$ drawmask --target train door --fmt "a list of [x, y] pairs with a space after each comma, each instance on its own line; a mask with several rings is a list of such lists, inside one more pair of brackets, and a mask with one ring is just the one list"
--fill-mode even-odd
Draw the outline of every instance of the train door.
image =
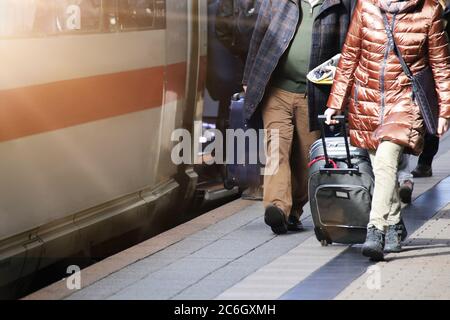
[[[216, 31], [216, 21], [217, 13], [221, 1], [217, 0], [208, 0], [204, 22], [207, 27], [207, 49], [206, 80], [204, 90], [204, 102], [201, 117], [202, 134], [200, 144], [199, 157], [201, 160], [196, 166], [196, 171], [199, 175], [198, 196], [209, 199], [226, 198], [237, 194], [237, 188], [232, 190], [225, 190], [223, 186], [226, 175], [224, 161], [226, 156], [225, 139], [225, 131], [228, 125], [229, 107], [232, 95], [242, 90], [241, 83], [243, 69], [244, 67], [242, 60], [232, 54], [230, 50], [219, 41]], [[219, 147], [223, 145], [220, 155], [216, 154], [217, 149], [207, 147], [214, 144]], [[219, 134], [223, 138], [218, 138]]]

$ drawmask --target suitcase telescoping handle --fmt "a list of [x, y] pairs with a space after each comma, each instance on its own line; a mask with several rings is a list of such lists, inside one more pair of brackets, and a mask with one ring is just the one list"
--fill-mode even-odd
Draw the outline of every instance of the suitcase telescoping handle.
[[238, 92], [234, 94], [233, 94], [231, 98], [232, 101], [238, 101], [244, 98], [245, 98], [245, 92]]
[[[344, 115], [339, 115], [332, 118], [334, 120], [338, 120], [341, 125], [342, 123], [342, 128], [345, 145], [347, 160], [347, 165], [349, 170], [351, 171], [358, 168], [355, 168], [351, 161], [351, 156], [347, 130], [346, 119]], [[326, 163], [325, 168], [329, 169], [333, 167], [328, 155], [327, 146], [325, 138], [325, 134], [326, 116], [322, 115], [319, 115], [318, 118], [320, 126], [321, 132], [321, 136], [323, 147], [325, 159]]]

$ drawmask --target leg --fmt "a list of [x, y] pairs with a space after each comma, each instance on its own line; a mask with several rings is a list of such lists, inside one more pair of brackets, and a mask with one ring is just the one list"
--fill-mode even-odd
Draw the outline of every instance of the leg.
[[307, 100], [304, 95], [296, 95], [295, 116], [294, 120], [295, 124], [295, 133], [293, 141], [293, 148], [291, 160], [292, 176], [293, 181], [292, 186], [292, 197], [293, 205], [291, 213], [293, 220], [298, 221], [298, 220], [303, 212], [303, 207], [308, 201], [308, 173], [309, 151], [311, 146], [320, 136], [319, 131], [310, 132], [309, 127], [309, 121]]
[[[264, 177], [264, 191], [263, 200], [266, 211], [265, 220], [275, 233], [283, 233], [287, 231], [286, 222], [292, 206], [291, 181], [291, 171], [289, 162], [291, 151], [294, 128], [292, 120], [293, 116], [292, 108], [293, 102], [293, 95], [285, 91], [276, 89], [272, 89], [263, 105], [262, 112], [264, 127], [266, 129], [267, 159], [266, 167], [272, 168], [278, 164], [278, 170], [273, 174], [269, 174]], [[275, 129], [279, 134], [278, 150], [273, 146], [275, 137]], [[280, 210], [282, 216], [280, 218]]]
[[409, 166], [410, 160], [410, 155], [408, 154], [403, 153], [400, 159], [398, 170], [398, 181], [400, 185], [406, 181], [408, 180], [412, 182], [414, 178], [410, 172]]
[[410, 155], [403, 153], [399, 164], [398, 173], [398, 180], [400, 187], [399, 192], [400, 198], [403, 203], [411, 203], [414, 184], [414, 178], [409, 168]]
[[397, 224], [400, 220], [401, 206], [398, 191], [398, 184], [397, 177], [399, 161], [403, 151], [403, 147], [389, 141], [383, 141], [379, 146], [376, 153], [371, 152], [371, 159], [375, 177], [375, 186], [372, 201], [372, 209], [370, 213], [370, 220], [368, 225], [366, 242], [363, 244], [362, 254], [376, 260], [382, 260], [384, 255], [383, 251], [385, 244], [385, 234], [389, 224]]
[[383, 141], [379, 146], [374, 157], [372, 155], [372, 164], [374, 169], [375, 181], [374, 195], [372, 201], [372, 209], [370, 215], [369, 227], [375, 227], [383, 232], [389, 224], [388, 221], [392, 223], [398, 223], [400, 219], [400, 212], [401, 206], [398, 193], [397, 173], [399, 164], [399, 160], [403, 150], [403, 147], [389, 141]]
[[418, 163], [420, 164], [427, 165], [431, 167], [432, 163], [433, 160], [439, 149], [439, 137], [427, 133], [425, 136], [425, 140], [424, 149], [422, 153], [419, 157]]
[[387, 220], [388, 225], [386, 229], [384, 252], [390, 253], [391, 252], [401, 252], [401, 243], [402, 239], [406, 238], [407, 233], [406, 228], [403, 223], [401, 219], [401, 205], [400, 200], [401, 196], [402, 186], [397, 185], [396, 191], [394, 191], [392, 199], [392, 203]]
[[385, 243], [384, 251], [387, 253], [394, 252], [401, 252], [401, 241], [407, 237], [407, 230], [401, 218], [401, 201], [405, 203], [410, 203], [414, 185], [412, 176], [409, 172], [409, 162], [410, 156], [403, 153], [403, 154], [400, 158], [398, 173], [398, 178], [399, 184], [397, 185], [398, 191], [393, 194], [393, 199], [391, 209], [387, 220], [388, 226], [386, 230]]
[[432, 162], [439, 149], [439, 137], [426, 133], [425, 136], [424, 149], [422, 153], [419, 157], [417, 167], [412, 171], [413, 177], [428, 177], [432, 176]]

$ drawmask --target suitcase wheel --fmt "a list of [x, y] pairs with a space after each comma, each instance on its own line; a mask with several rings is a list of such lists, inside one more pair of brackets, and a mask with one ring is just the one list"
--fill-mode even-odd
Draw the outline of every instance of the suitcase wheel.
[[329, 238], [326, 233], [323, 232], [321, 228], [318, 227], [314, 228], [314, 229], [316, 236], [317, 240], [321, 243], [321, 246], [325, 247], [332, 244], [332, 242]]

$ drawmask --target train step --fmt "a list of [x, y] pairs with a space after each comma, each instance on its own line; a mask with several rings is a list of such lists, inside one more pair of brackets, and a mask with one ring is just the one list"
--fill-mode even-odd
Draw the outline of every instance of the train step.
[[198, 186], [196, 192], [197, 199], [203, 199], [204, 202], [216, 201], [235, 196], [239, 194], [239, 188], [235, 187], [229, 190], [224, 187], [223, 182], [209, 182], [207, 183], [203, 183]]

